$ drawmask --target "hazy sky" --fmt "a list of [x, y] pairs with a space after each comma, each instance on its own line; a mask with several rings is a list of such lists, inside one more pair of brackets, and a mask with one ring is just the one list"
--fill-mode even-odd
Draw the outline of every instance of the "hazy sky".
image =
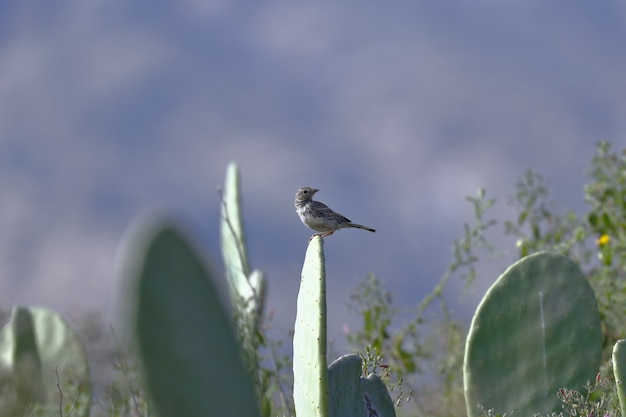
[[[7, 308], [14, 304], [40, 305], [71, 313], [94, 309], [110, 314], [116, 302], [115, 254], [127, 225], [148, 207], [167, 207], [183, 214], [219, 268], [218, 193], [228, 161], [236, 161], [242, 170], [245, 221], [253, 267], [266, 271], [271, 285], [268, 307], [274, 309], [278, 330], [287, 334], [293, 320], [300, 269], [310, 231], [300, 223], [293, 209], [294, 191], [306, 184], [322, 190], [315, 196], [354, 221], [379, 229], [375, 235], [359, 230], [344, 230], [326, 239], [326, 249], [331, 334], [339, 334], [344, 323], [350, 323], [345, 304], [349, 294], [366, 273], [375, 272], [406, 306], [418, 302], [451, 262], [450, 245], [472, 213], [464, 198], [483, 186], [500, 201], [493, 215], [511, 215], [504, 203], [515, 182], [528, 167], [543, 173], [562, 209], [583, 210], [581, 190], [596, 142], [605, 138], [622, 150], [626, 128], [626, 5], [620, 1], [452, 1], [309, 3], [274, 2], [88, 0], [80, 2], [0, 2], [0, 304]], [[479, 278], [483, 290], [516, 254], [511, 240], [501, 240], [509, 256]], [[480, 293], [462, 301], [474, 309]], [[457, 281], [451, 291], [460, 292], [463, 285]]]

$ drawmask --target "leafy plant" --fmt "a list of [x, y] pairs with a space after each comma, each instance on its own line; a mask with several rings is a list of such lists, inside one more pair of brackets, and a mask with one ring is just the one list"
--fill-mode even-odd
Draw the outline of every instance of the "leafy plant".
[[[348, 339], [356, 349], [369, 345], [378, 354], [384, 353], [387, 364], [392, 371], [389, 380], [390, 389], [401, 382], [402, 388], [399, 394], [405, 401], [396, 401], [398, 405], [408, 402], [413, 410], [421, 415], [454, 414], [465, 412], [462, 375], [464, 330], [454, 317], [445, 297], [445, 290], [452, 278], [458, 276], [465, 282], [466, 288], [471, 286], [477, 273], [477, 266], [483, 254], [491, 255], [496, 253], [485, 234], [497, 224], [495, 220], [486, 218], [488, 211], [495, 203], [495, 199], [488, 199], [484, 190], [479, 190], [476, 196], [466, 198], [473, 210], [474, 222], [464, 224], [462, 238], [453, 241], [453, 261], [431, 291], [419, 301], [414, 308], [400, 308], [394, 305], [393, 294], [385, 288], [384, 283], [374, 275], [369, 275], [357, 286], [350, 299], [350, 309], [362, 317], [362, 327], [348, 333]], [[420, 384], [419, 390], [413, 385], [417, 377], [433, 367], [440, 380], [429, 384]], [[410, 315], [409, 322], [401, 326], [394, 325], [400, 317]], [[438, 306], [439, 315], [427, 314], [433, 305]], [[412, 394], [418, 391], [424, 394], [419, 396]]]
[[[580, 267], [593, 290], [601, 319], [602, 343], [602, 372], [606, 374], [611, 351], [616, 342], [626, 336], [626, 329], [623, 325], [623, 310], [626, 303], [626, 222], [626, 150], [615, 152], [608, 141], [600, 141], [587, 174], [590, 179], [583, 188], [587, 209], [586, 213], [579, 214], [572, 210], [560, 210], [550, 196], [549, 185], [538, 172], [527, 171], [517, 183], [508, 203], [516, 212], [512, 219], [503, 221], [505, 235], [514, 237], [519, 259], [540, 251], [550, 251], [560, 253], [571, 259]], [[433, 289], [414, 310], [397, 306], [382, 280], [372, 276], [366, 277], [356, 290], [350, 301], [351, 309], [361, 315], [363, 326], [350, 332], [349, 339], [356, 347], [371, 344], [379, 352], [383, 352], [389, 363], [396, 372], [395, 380], [403, 379], [405, 388], [428, 369], [428, 363], [436, 363], [439, 378], [419, 390], [421, 395], [412, 395], [413, 412], [422, 415], [457, 415], [461, 412], [452, 404], [459, 404], [463, 394], [459, 368], [462, 362], [459, 353], [466, 331], [452, 315], [442, 294], [451, 276], [461, 275], [469, 287], [478, 265], [482, 265], [485, 256], [507, 251], [502, 245], [495, 251], [485, 234], [495, 230], [496, 220], [484, 220], [488, 211], [495, 203], [495, 199], [486, 199], [483, 190], [477, 196], [469, 199], [474, 206], [475, 220], [472, 226], [466, 223], [464, 237], [453, 244], [454, 259], [447, 271]], [[588, 399], [592, 404], [605, 393], [606, 385], [600, 384]], [[439, 307], [438, 313], [427, 315], [423, 313], [436, 300]], [[406, 325], [399, 323], [408, 313], [411, 317]], [[569, 387], [578, 393], [581, 387]]]

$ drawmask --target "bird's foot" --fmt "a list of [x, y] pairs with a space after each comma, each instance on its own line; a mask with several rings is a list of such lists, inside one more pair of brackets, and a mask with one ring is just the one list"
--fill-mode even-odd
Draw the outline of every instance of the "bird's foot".
[[334, 232], [334, 230], [331, 231], [318, 233], [313, 234], [309, 239], [309, 243], [314, 237], [318, 236], [323, 239], [325, 237], [332, 235]]

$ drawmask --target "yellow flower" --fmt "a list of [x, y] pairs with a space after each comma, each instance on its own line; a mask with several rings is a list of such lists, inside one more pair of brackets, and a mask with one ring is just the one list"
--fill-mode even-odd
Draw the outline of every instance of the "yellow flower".
[[607, 234], [602, 234], [597, 240], [598, 247], [599, 246], [604, 246], [609, 243], [610, 239], [609, 235]]

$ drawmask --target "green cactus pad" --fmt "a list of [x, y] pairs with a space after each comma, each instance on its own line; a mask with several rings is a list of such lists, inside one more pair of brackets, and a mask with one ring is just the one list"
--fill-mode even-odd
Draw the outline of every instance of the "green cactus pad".
[[612, 356], [614, 373], [617, 391], [622, 413], [622, 416], [626, 416], [626, 340], [620, 340], [614, 345]]
[[326, 283], [324, 262], [323, 241], [318, 235], [310, 241], [306, 253], [302, 273], [300, 288], [297, 300], [297, 311], [293, 342], [294, 400], [296, 415], [300, 417], [328, 417], [328, 391], [327, 348], [326, 293]]
[[237, 282], [244, 279], [249, 275], [250, 271], [245, 243], [245, 239], [241, 206], [240, 183], [240, 177], [238, 168], [236, 164], [232, 163], [227, 167], [225, 187], [222, 197], [221, 222], [220, 230], [222, 249], [226, 266], [226, 270], [227, 278], [232, 281], [235, 288], [245, 288], [249, 286], [244, 282]]
[[258, 325], [258, 321], [262, 313], [265, 297], [267, 280], [260, 271], [250, 271], [247, 251], [246, 247], [241, 204], [240, 181], [239, 169], [236, 164], [232, 163], [227, 168], [225, 184], [222, 200], [220, 229], [222, 252], [227, 278], [233, 303], [243, 303], [252, 327], [251, 332], [255, 332]]
[[473, 318], [466, 343], [464, 370], [464, 381], [467, 410], [470, 417], [479, 415], [479, 405], [498, 413], [511, 412], [521, 416], [563, 411], [556, 394], [559, 387], [582, 388], [585, 383], [594, 379], [599, 367], [601, 355], [601, 333], [599, 313], [593, 291], [577, 265], [563, 255], [542, 252], [524, 258], [507, 269], [486, 293]]
[[[88, 364], [84, 348], [76, 333], [60, 315], [48, 309], [15, 307], [10, 321], [0, 332], [0, 417], [16, 417], [24, 415], [51, 416], [59, 416], [59, 404], [66, 415], [73, 409], [72, 415], [84, 417], [89, 415], [91, 398]], [[63, 399], [60, 405], [59, 388], [63, 393]]]
[[395, 409], [391, 398], [383, 381], [376, 375], [372, 374], [366, 377], [362, 377], [362, 360], [358, 355], [350, 354], [339, 358], [329, 365], [328, 369], [329, 387], [329, 417], [371, 416], [383, 417], [395, 416]]
[[160, 417], [201, 416], [260, 416], [259, 410], [250, 376], [244, 367], [235, 333], [226, 307], [216, 288], [215, 276], [209, 273], [197, 252], [176, 223], [162, 218], [151, 218], [136, 227], [127, 246], [129, 251], [124, 262], [123, 279], [131, 287], [126, 291], [130, 295], [127, 322], [136, 342], [147, 384]]

